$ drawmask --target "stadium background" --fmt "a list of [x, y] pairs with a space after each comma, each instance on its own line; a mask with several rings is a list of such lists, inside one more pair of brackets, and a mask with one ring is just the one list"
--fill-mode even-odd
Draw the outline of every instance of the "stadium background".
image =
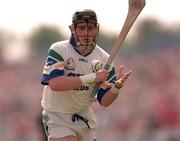
[[[180, 29], [179, 24], [175, 23], [167, 26], [164, 22], [159, 19], [151, 18], [145, 18], [134, 26], [134, 33], [130, 32], [128, 37], [122, 47], [115, 60], [116, 70], [122, 63], [134, 72], [128, 80], [124, 87], [120, 92], [119, 98], [108, 108], [101, 107], [97, 104], [93, 104], [93, 108], [99, 121], [98, 141], [180, 141], [180, 89], [179, 85], [180, 79], [180, 63], [179, 59], [180, 53]], [[42, 125], [41, 118], [42, 109], [40, 104], [43, 88], [40, 84], [42, 70], [47, 53], [48, 47], [54, 42], [60, 40], [67, 39], [67, 35], [64, 34], [63, 29], [59, 26], [51, 24], [39, 24], [25, 33], [18, 33], [4, 28], [0, 26], [0, 141], [45, 141], [46, 139]], [[117, 33], [106, 31], [102, 29], [100, 35], [98, 43], [109, 53], [118, 34]]]

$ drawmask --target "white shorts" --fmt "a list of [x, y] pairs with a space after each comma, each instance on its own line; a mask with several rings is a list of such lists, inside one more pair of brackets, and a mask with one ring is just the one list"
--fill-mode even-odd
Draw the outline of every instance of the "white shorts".
[[43, 121], [45, 130], [48, 137], [49, 138], [57, 138], [64, 137], [69, 135], [76, 136], [80, 138], [84, 141], [84, 140], [88, 141], [92, 141], [96, 136], [96, 134], [97, 126], [95, 117], [92, 111], [90, 110], [87, 111], [82, 113], [77, 113], [77, 114], [73, 116], [73, 114], [67, 114], [55, 113], [51, 112], [43, 111], [42, 116], [43, 114]]

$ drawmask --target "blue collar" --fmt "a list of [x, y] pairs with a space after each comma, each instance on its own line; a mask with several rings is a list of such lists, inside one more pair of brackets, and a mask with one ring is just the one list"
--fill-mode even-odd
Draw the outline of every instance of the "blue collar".
[[70, 44], [74, 47], [76, 47], [76, 43], [75, 38], [73, 34], [71, 34], [69, 41]]

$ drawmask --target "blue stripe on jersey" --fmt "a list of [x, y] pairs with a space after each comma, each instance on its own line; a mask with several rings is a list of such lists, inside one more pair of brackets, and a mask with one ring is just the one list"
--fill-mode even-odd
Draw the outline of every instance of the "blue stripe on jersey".
[[48, 81], [53, 78], [64, 75], [64, 70], [54, 69], [53, 72], [52, 70], [50, 74], [44, 74], [46, 73], [43, 74], [41, 84], [46, 85], [48, 85]]
[[[110, 89], [111, 88], [106, 88], [106, 89], [101, 88], [98, 90], [97, 99], [101, 105], [102, 96], [103, 97]], [[114, 84], [116, 80], [116, 75], [114, 75], [114, 77], [110, 79], [109, 83], [113, 83]]]
[[48, 56], [46, 63], [46, 66], [50, 66], [58, 62], [54, 59]]

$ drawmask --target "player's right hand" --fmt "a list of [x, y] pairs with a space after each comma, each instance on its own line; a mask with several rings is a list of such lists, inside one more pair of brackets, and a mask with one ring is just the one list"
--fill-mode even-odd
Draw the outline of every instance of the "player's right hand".
[[102, 69], [97, 72], [96, 73], [96, 77], [94, 82], [97, 83], [101, 82], [105, 82], [107, 79], [109, 74], [107, 70], [103, 69]]

